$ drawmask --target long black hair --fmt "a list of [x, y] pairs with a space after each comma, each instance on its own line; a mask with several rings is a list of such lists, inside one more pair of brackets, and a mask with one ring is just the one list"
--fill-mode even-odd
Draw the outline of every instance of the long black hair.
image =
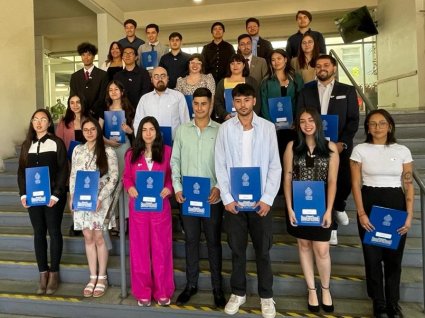
[[395, 124], [394, 120], [390, 114], [389, 112], [384, 109], [376, 109], [368, 113], [365, 119], [364, 124], [364, 129], [366, 137], [365, 143], [373, 143], [373, 138], [371, 134], [369, 132], [369, 121], [371, 117], [372, 116], [376, 114], [380, 114], [384, 117], [387, 122], [389, 126], [389, 128], [387, 134], [386, 145], [390, 145], [391, 144], [396, 143], [395, 132]]
[[272, 61], [272, 55], [275, 53], [282, 55], [283, 57], [287, 59], [286, 64], [284, 70], [284, 72], [289, 80], [294, 80], [295, 75], [295, 71], [293, 67], [291, 65], [288, 55], [285, 50], [281, 49], [273, 49], [268, 56], [267, 62], [268, 66], [268, 77], [269, 79], [275, 76], [275, 72], [272, 66], [271, 59]]
[[65, 114], [63, 118], [63, 121], [66, 127], [66, 128], [70, 128], [69, 125], [71, 122], [75, 120], [75, 114], [71, 109], [70, 104], [71, 98], [76, 97], [78, 97], [80, 101], [81, 109], [81, 118], [84, 118], [85, 114], [85, 106], [84, 97], [81, 96], [77, 94], [73, 94], [75, 95], [70, 95], [67, 102], [67, 108]]
[[152, 155], [152, 160], [156, 162], [161, 163], [163, 159], [163, 153], [164, 147], [163, 138], [160, 129], [160, 127], [155, 117], [149, 116], [145, 116], [141, 121], [138, 127], [138, 129], [134, 144], [132, 148], [132, 153], [131, 162], [135, 163], [143, 152], [146, 150], [146, 145], [143, 139], [142, 135], [143, 127], [146, 123], [150, 123], [154, 126], [156, 133], [156, 137], [153, 142], [151, 147]]
[[240, 54], [236, 53], [231, 56], [228, 62], [227, 69], [225, 77], [230, 77], [232, 74], [230, 64], [233, 62], [241, 62], [244, 64], [244, 68], [242, 74], [243, 77], [248, 77], [249, 75], [249, 67], [248, 63], [242, 54]]
[[297, 114], [295, 123], [297, 134], [297, 138], [294, 142], [294, 157], [298, 158], [305, 157], [309, 150], [306, 142], [306, 138], [300, 127], [300, 121], [302, 113], [307, 113], [312, 116], [315, 123], [316, 129], [314, 135], [315, 145], [315, 153], [320, 157], [329, 158], [331, 151], [328, 146], [328, 142], [325, 138], [323, 130], [322, 120], [319, 113], [316, 108], [312, 107], [306, 107], [301, 109]]
[[120, 51], [121, 55], [122, 58], [123, 52], [123, 48], [121, 44], [117, 41], [113, 41], [110, 45], [108, 52], [106, 63], [114, 61], [113, 60], [113, 58], [111, 52], [113, 46], [115, 43], [118, 47]]
[[83, 130], [85, 125], [90, 122], [91, 123], [95, 126], [97, 133], [96, 139], [95, 143], [94, 154], [96, 157], [96, 165], [99, 170], [100, 174], [100, 176], [102, 176], [108, 172], [108, 164], [107, 157], [105, 149], [105, 144], [104, 144], [102, 128], [101, 127], [97, 120], [92, 117], [88, 117], [86, 118], [85, 118], [81, 125], [81, 129]]
[[126, 91], [124, 86], [121, 82], [116, 80], [113, 80], [109, 82], [109, 83], [106, 90], [106, 95], [105, 100], [108, 111], [113, 102], [109, 95], [109, 89], [112, 84], [115, 84], [119, 89], [122, 95], [121, 98], [121, 106], [125, 113], [126, 123], [131, 127], [132, 127], [135, 114], [134, 108], [133, 107], [127, 96]]
[[31, 146], [32, 142], [37, 140], [37, 135], [35, 129], [34, 129], [32, 121], [37, 113], [43, 113], [48, 119], [49, 125], [47, 131], [48, 134], [50, 134], [54, 135], [54, 129], [52, 117], [50, 113], [47, 109], [37, 109], [32, 115], [30, 121], [28, 129], [25, 140], [22, 144], [21, 149], [19, 161], [19, 165], [22, 167], [26, 167], [27, 163], [28, 153]]
[[[308, 31], [304, 33], [300, 42], [298, 49], [298, 54], [297, 58], [300, 69], [308, 68], [306, 67], [309, 66], [314, 68], [316, 65], [316, 61], [320, 54], [319, 47], [319, 46], [312, 34]], [[307, 63], [305, 54], [304, 53], [302, 49], [302, 44], [303, 40], [308, 36], [313, 40], [313, 44], [312, 59]]]

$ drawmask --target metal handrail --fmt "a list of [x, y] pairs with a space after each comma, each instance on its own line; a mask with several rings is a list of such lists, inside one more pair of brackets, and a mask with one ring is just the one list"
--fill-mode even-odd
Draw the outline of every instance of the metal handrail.
[[[421, 179], [418, 172], [413, 168], [413, 177], [419, 187], [420, 191], [420, 201], [421, 219], [422, 241], [422, 264], [425, 265], [425, 184]], [[335, 58], [341, 68], [349, 79], [352, 84], [355, 88], [357, 92], [362, 98], [365, 104], [367, 112], [378, 108], [377, 106], [373, 105], [363, 92], [360, 86], [356, 82], [335, 51], [331, 49], [328, 53]], [[425, 266], [422, 266], [423, 270], [423, 297], [424, 313], [425, 311]], [[408, 74], [406, 75], [413, 76]]]
[[377, 84], [380, 84], [388, 82], [405, 78], [417, 75], [418, 73], [418, 71], [416, 70], [411, 72], [410, 72], [394, 76], [393, 76], [380, 80], [377, 81]]

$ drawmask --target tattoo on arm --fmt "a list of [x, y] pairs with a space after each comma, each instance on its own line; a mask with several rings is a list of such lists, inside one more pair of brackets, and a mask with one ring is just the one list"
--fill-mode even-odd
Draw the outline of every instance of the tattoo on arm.
[[404, 172], [403, 179], [404, 183], [409, 184], [413, 182], [412, 177], [412, 173], [410, 172], [406, 172], [405, 174]]

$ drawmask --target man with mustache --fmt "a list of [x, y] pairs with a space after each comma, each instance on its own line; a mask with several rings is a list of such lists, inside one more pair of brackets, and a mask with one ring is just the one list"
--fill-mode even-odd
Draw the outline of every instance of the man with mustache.
[[134, 134], [137, 136], [138, 127], [141, 119], [147, 116], [152, 116], [156, 118], [161, 127], [171, 127], [172, 137], [174, 139], [176, 129], [182, 124], [190, 121], [189, 113], [184, 95], [178, 91], [167, 88], [168, 80], [168, 75], [166, 70], [162, 67], [156, 67], [152, 72], [151, 82], [153, 83], [154, 90], [142, 96], [137, 106], [134, 122]]
[[[335, 59], [329, 55], [322, 55], [317, 59], [316, 66], [316, 72], [317, 82], [304, 88], [300, 93], [298, 100], [298, 109], [307, 106], [315, 106], [321, 114], [338, 115], [338, 141], [336, 144], [339, 154], [340, 160], [337, 183], [337, 190], [334, 205], [334, 219], [338, 224], [349, 225], [349, 220], [345, 210], [346, 200], [351, 191], [351, 177], [349, 164], [349, 160], [353, 147], [353, 139], [358, 129], [359, 123], [359, 110], [356, 91], [353, 86], [347, 85], [334, 80], [337, 68]], [[338, 245], [336, 226], [335, 221], [330, 241], [330, 245]]]

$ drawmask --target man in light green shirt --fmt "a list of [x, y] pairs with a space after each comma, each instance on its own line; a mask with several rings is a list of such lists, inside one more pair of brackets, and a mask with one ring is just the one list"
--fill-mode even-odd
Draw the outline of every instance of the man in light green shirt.
[[182, 176], [205, 177], [210, 178], [211, 191], [208, 200], [210, 204], [210, 217], [182, 216], [183, 225], [185, 233], [186, 265], [186, 275], [187, 281], [186, 288], [178, 297], [176, 303], [182, 305], [188, 302], [193, 295], [197, 293], [197, 286], [199, 274], [199, 248], [201, 228], [202, 224], [207, 242], [208, 254], [215, 305], [220, 308], [224, 308], [226, 301], [222, 289], [222, 277], [221, 273], [222, 265], [221, 230], [223, 211], [223, 206], [220, 200], [220, 191], [216, 186], [217, 181], [215, 173], [214, 152], [216, 138], [220, 125], [210, 119], [210, 115], [212, 107], [212, 95], [210, 90], [206, 88], [197, 88], [193, 95], [193, 106], [194, 119], [190, 122], [179, 126], [175, 135], [171, 161], [173, 186], [175, 191], [176, 201], [181, 204], [186, 200], [183, 195], [182, 182]]

